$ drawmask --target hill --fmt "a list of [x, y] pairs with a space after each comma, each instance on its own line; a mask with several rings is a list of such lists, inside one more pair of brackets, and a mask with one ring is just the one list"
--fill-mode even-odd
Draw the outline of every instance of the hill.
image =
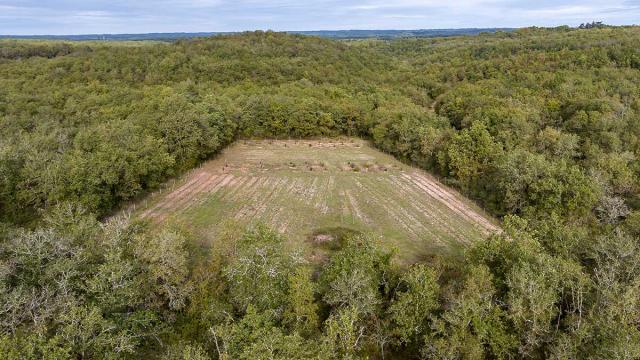
[[[498, 359], [640, 359], [640, 35], [640, 27], [586, 27], [530, 28], [472, 36], [341, 41], [273, 32], [257, 32], [164, 42], [81, 42], [38, 40], [0, 40], [0, 359], [190, 358], [203, 359], [366, 359], [397, 358]], [[482, 231], [495, 218], [503, 231], [490, 236]], [[137, 204], [133, 217], [126, 211], [128, 204]]]

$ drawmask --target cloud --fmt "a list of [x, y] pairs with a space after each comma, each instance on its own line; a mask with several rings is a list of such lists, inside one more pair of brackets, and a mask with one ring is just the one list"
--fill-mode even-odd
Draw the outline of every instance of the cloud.
[[565, 24], [574, 25], [587, 21], [598, 20], [613, 24], [626, 24], [637, 23], [640, 18], [640, 0], [538, 0], [534, 2], [526, 0], [304, 0], [112, 0], [0, 0], [0, 34], [59, 34], [222, 31], [235, 31], [259, 29], [287, 30], [366, 29], [405, 29], [428, 28], [550, 26]]

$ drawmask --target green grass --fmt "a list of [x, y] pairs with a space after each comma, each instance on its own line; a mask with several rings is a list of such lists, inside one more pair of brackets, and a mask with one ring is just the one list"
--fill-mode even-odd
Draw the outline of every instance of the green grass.
[[165, 189], [144, 202], [138, 212], [139, 216], [151, 219], [156, 222], [178, 222], [189, 227], [207, 243], [214, 244], [221, 231], [230, 224], [242, 227], [263, 223], [285, 234], [293, 246], [300, 246], [313, 256], [321, 256], [326, 244], [319, 245], [314, 242], [314, 235], [330, 234], [338, 242], [341, 234], [355, 232], [370, 233], [388, 247], [397, 249], [401, 261], [406, 263], [417, 261], [434, 254], [459, 254], [460, 249], [485, 237], [498, 227], [478, 207], [452, 190], [443, 186], [425, 172], [410, 167], [374, 149], [364, 141], [355, 139], [308, 141], [241, 141], [225, 150], [220, 156], [181, 178], [167, 184]]

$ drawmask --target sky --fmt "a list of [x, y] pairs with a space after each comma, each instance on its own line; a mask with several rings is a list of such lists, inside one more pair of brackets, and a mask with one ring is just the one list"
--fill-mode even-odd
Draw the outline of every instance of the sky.
[[424, 29], [546, 26], [568, 25], [575, 26], [583, 22], [600, 21], [614, 25], [640, 24], [640, 0], [539, 0], [533, 1], [513, 0], [288, 0], [37, 0], [0, 0], [0, 35], [51, 35], [171, 32], [202, 32], [264, 30], [287, 31], [318, 30], [379, 29]]

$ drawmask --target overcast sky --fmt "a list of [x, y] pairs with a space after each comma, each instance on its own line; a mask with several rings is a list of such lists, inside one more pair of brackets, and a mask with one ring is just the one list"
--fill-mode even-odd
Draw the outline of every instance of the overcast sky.
[[640, 0], [538, 0], [534, 1], [516, 0], [267, 0], [17, 0], [0, 0], [0, 34], [24, 35], [31, 34], [67, 34], [238, 31], [262, 29], [283, 30], [395, 29], [419, 29], [485, 27], [506, 27], [574, 25], [593, 20], [603, 21], [609, 24], [640, 24]]

